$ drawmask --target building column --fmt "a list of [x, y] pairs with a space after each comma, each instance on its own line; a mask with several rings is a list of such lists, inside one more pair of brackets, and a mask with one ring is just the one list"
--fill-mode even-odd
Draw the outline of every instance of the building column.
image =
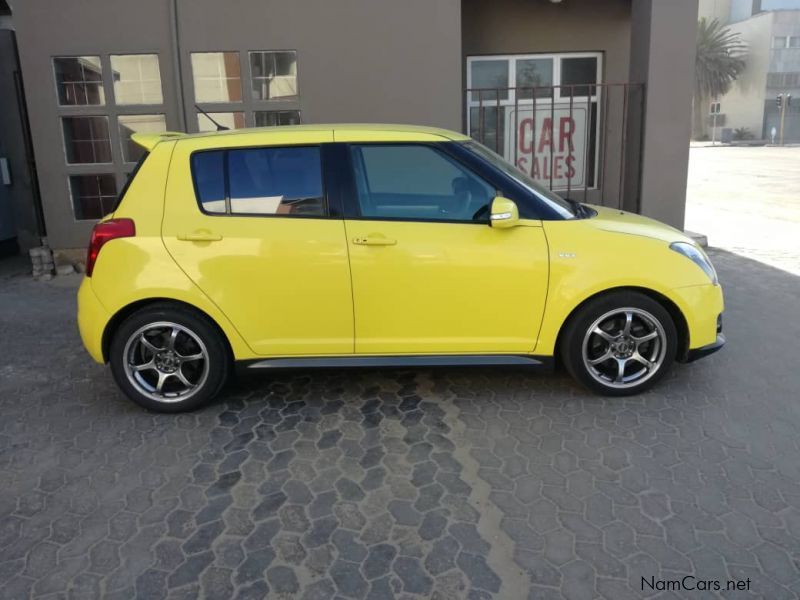
[[630, 81], [646, 83], [645, 96], [637, 205], [641, 213], [682, 229], [684, 224], [694, 73], [698, 0], [632, 0]]

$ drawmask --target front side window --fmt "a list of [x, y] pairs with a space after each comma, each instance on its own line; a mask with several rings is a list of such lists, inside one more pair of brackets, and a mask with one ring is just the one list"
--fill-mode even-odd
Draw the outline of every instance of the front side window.
[[136, 54], [134, 55], [111, 55], [110, 60], [116, 104], [123, 105], [150, 104], [163, 104], [163, 99], [158, 54]]
[[527, 189], [542, 199], [561, 216], [565, 218], [573, 217], [574, 213], [568, 202], [544, 186], [537, 182], [523, 171], [515, 167], [498, 154], [480, 143], [471, 140], [463, 144], [473, 153], [477, 155]]
[[358, 199], [362, 217], [384, 219], [433, 220], [475, 222], [486, 222], [487, 214], [486, 208], [495, 196], [495, 188], [446, 155], [430, 146], [420, 145], [355, 145], [350, 148], [356, 179]]
[[105, 98], [103, 86], [101, 61], [99, 56], [81, 56], [77, 57], [57, 57], [53, 59], [54, 71], [59, 105], [66, 106], [97, 105], [105, 105]]
[[305, 216], [323, 216], [327, 214], [323, 191], [320, 149], [316, 147], [267, 147], [199, 152], [192, 155], [191, 167], [198, 199], [205, 212], [248, 215]]

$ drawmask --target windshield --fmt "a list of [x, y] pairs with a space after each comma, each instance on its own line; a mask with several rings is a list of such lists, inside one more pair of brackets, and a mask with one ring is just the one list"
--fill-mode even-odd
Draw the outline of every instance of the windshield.
[[527, 174], [509, 163], [504, 158], [485, 146], [473, 140], [462, 142], [469, 150], [483, 158], [521, 185], [528, 189], [546, 202], [555, 210], [565, 218], [572, 218], [576, 215], [570, 203], [537, 182]]

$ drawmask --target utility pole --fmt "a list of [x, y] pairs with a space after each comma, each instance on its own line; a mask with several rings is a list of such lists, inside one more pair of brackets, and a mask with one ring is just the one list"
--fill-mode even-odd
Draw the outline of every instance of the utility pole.
[[778, 107], [780, 108], [780, 119], [779, 142], [781, 146], [784, 146], [785, 119], [786, 109], [791, 106], [791, 94], [778, 94], [776, 99]]
[[716, 146], [716, 139], [717, 119], [721, 109], [721, 104], [716, 96], [714, 100], [711, 104], [710, 111], [712, 118], [712, 145]]

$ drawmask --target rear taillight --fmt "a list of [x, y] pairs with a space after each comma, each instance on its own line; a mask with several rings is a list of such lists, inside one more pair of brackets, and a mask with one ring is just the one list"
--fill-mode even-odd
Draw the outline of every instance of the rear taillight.
[[88, 252], [86, 266], [86, 276], [91, 277], [94, 267], [100, 251], [104, 244], [109, 241], [115, 239], [135, 236], [135, 222], [131, 219], [120, 218], [107, 220], [96, 224], [92, 232]]

